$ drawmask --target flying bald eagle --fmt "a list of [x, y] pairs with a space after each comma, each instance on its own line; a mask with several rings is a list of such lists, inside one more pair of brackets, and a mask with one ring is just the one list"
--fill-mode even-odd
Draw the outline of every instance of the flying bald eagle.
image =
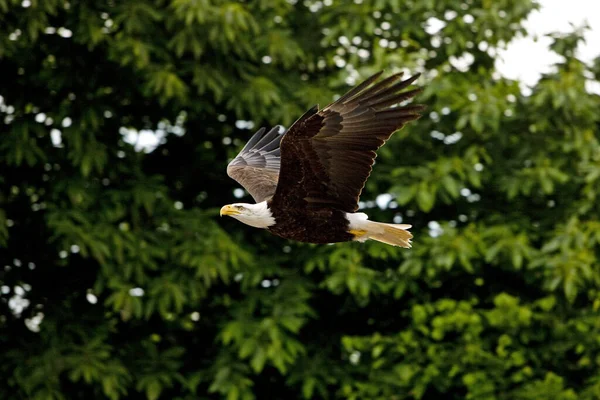
[[328, 106], [320, 110], [315, 106], [305, 113], [282, 135], [277, 126], [265, 134], [265, 128], [258, 130], [227, 168], [227, 173], [250, 193], [257, 204], [237, 203], [223, 206], [219, 214], [231, 216], [248, 225], [265, 229], [283, 238], [304, 242], [324, 244], [337, 242], [374, 240], [410, 249], [412, 235], [408, 230], [412, 225], [371, 222], [366, 214], [357, 212], [359, 198], [374, 163], [377, 149], [408, 122], [418, 119], [424, 105], [397, 105], [415, 96], [421, 89], [404, 91], [419, 75], [401, 81], [402, 72], [380, 80], [381, 71], [355, 87]]

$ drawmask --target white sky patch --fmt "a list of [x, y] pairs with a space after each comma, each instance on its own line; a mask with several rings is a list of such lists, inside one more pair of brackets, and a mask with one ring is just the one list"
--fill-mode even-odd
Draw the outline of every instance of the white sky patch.
[[120, 132], [123, 136], [123, 140], [127, 143], [133, 145], [136, 151], [144, 151], [145, 153], [149, 153], [153, 151], [162, 143], [166, 136], [166, 132], [162, 130], [153, 131], [151, 130], [142, 130], [138, 131], [134, 129], [122, 128], [121, 127]]
[[[542, 73], [550, 72], [553, 64], [561, 60], [560, 56], [550, 51], [548, 47], [553, 40], [542, 35], [554, 32], [561, 32], [565, 33], [573, 31], [573, 26], [578, 27], [583, 25], [586, 21], [590, 28], [585, 34], [585, 43], [580, 46], [576, 55], [585, 62], [589, 62], [600, 54], [600, 0], [540, 0], [541, 9], [532, 13], [524, 24], [531, 36], [518, 38], [510, 42], [506, 50], [499, 51], [499, 56], [496, 62], [496, 68], [504, 76], [511, 79], [517, 79], [527, 86], [532, 86], [536, 84]], [[600, 85], [591, 84], [586, 88], [600, 92]], [[537, 35], [538, 41], [533, 40]]]
[[443, 230], [440, 224], [436, 221], [430, 221], [428, 224], [429, 231], [429, 235], [432, 237], [438, 237], [443, 234]]
[[349, 359], [350, 363], [354, 365], [355, 365], [359, 364], [361, 356], [361, 353], [358, 351], [354, 351], [350, 354]]
[[235, 125], [237, 129], [253, 129], [254, 125], [254, 121], [238, 120], [235, 123]]
[[123, 140], [127, 143], [133, 145], [136, 151], [143, 151], [146, 153], [150, 153], [156, 149], [159, 145], [166, 143], [167, 137], [169, 134], [173, 134], [177, 136], [183, 136], [186, 132], [184, 125], [187, 115], [185, 112], [181, 112], [176, 118], [174, 125], [169, 121], [164, 120], [159, 122], [156, 130], [146, 129], [138, 130], [133, 128], [121, 127], [119, 131], [123, 137]]
[[595, 81], [591, 81], [587, 80], [585, 84], [586, 89], [589, 93], [593, 93], [600, 94], [600, 82]]
[[59, 35], [64, 38], [68, 38], [72, 37], [72, 31], [66, 28], [62, 27], [60, 27], [57, 32], [58, 32]]
[[138, 287], [134, 288], [131, 288], [129, 291], [129, 295], [133, 297], [140, 297], [144, 295], [144, 291], [142, 288]]
[[434, 17], [430, 17], [426, 22], [425, 30], [428, 34], [433, 35], [437, 33], [441, 30], [446, 26], [446, 23], [443, 21]]
[[457, 17], [457, 12], [453, 10], [449, 10], [444, 13], [444, 18], [447, 20], [451, 20]]
[[50, 140], [52, 140], [52, 145], [55, 147], [62, 147], [62, 132], [55, 128], [50, 131]]
[[38, 312], [36, 315], [31, 318], [27, 318], [24, 322], [26, 326], [30, 331], [35, 332], [39, 332], [40, 330], [40, 326], [43, 320], [44, 316], [43, 312]]
[[469, 68], [474, 61], [475, 59], [473, 55], [470, 53], [466, 52], [461, 55], [462, 56], [457, 57], [453, 56], [450, 56], [449, 61], [455, 68], [462, 72], [465, 72], [469, 70]]
[[261, 286], [264, 288], [268, 288], [272, 286], [272, 282], [273, 281], [269, 280], [266, 279], [261, 282]]
[[385, 209], [389, 206], [388, 205], [393, 198], [392, 194], [385, 193], [377, 196], [376, 201], [377, 206], [381, 209]]
[[[25, 290], [20, 286], [15, 286], [13, 289], [13, 296], [9, 300], [8, 305], [10, 309], [14, 316], [19, 317], [25, 309], [29, 307], [30, 303], [28, 299], [24, 297], [25, 295]], [[2, 288], [4, 294], [4, 285]]]
[[462, 133], [460, 132], [456, 132], [452, 134], [444, 137], [443, 140], [446, 145], [457, 143], [462, 137]]
[[91, 304], [96, 304], [98, 300], [96, 296], [93, 293], [89, 292], [86, 295], [86, 300]]

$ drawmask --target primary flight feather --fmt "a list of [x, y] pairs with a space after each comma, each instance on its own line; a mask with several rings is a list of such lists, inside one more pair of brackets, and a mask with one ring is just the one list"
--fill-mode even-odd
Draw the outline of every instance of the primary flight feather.
[[245, 188], [255, 200], [256, 204], [236, 203], [224, 206], [220, 215], [229, 215], [251, 226], [265, 229], [283, 238], [312, 243], [329, 243], [371, 239], [392, 245], [409, 248], [412, 235], [408, 230], [411, 226], [404, 224], [392, 224], [369, 221], [365, 213], [356, 213], [361, 192], [371, 172], [378, 148], [407, 123], [419, 118], [424, 105], [398, 105], [415, 96], [421, 89], [404, 90], [420, 76], [418, 75], [402, 80], [402, 72], [381, 80], [381, 71], [355, 87], [328, 106], [320, 110], [316, 106], [306, 112], [283, 135], [277, 126], [268, 132], [263, 128], [256, 132], [237, 156], [228, 164], [227, 173]]

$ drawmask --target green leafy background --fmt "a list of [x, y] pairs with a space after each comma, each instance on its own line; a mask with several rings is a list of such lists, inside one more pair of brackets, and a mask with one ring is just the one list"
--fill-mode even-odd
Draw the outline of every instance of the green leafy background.
[[[600, 61], [588, 66], [574, 56], [583, 31], [553, 36], [552, 50], [562, 56], [560, 62], [529, 91], [494, 71], [497, 50], [524, 31], [523, 20], [538, 5], [531, 0], [377, 0], [373, 1], [219, 0], [0, 0], [0, 398], [5, 399], [414, 399], [600, 399], [600, 198], [599, 96], [585, 91], [586, 81], [599, 81]], [[415, 239], [412, 251], [374, 243], [321, 246], [293, 243], [218, 216], [219, 206], [236, 201], [236, 183], [226, 176], [225, 166], [256, 128], [278, 124], [288, 126], [311, 105], [324, 104], [379, 69], [425, 73], [416, 83], [425, 88], [417, 101], [429, 105], [425, 117], [396, 134], [381, 151], [361, 201], [373, 220], [411, 222]], [[142, 135], [158, 135], [161, 141], [154, 151], [131, 144]]]

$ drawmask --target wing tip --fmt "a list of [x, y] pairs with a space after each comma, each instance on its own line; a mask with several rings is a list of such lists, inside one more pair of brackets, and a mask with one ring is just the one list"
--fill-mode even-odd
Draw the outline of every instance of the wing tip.
[[[352, 102], [370, 101], [374, 99], [384, 97], [388, 101], [393, 98], [393, 94], [409, 86], [421, 76], [421, 73], [416, 73], [404, 80], [400, 79], [405, 75], [405, 71], [396, 72], [384, 79], [378, 80], [385, 70], [382, 70], [357, 85], [346, 94], [339, 99], [336, 103], [341, 103], [346, 104]], [[417, 94], [417, 91], [409, 93]]]

